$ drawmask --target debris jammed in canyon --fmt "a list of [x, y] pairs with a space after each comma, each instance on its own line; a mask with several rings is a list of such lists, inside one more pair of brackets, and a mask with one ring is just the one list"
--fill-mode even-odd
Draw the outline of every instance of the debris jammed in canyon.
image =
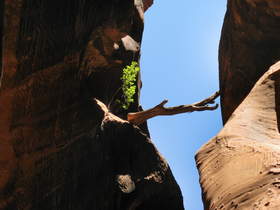
[[183, 105], [172, 107], [164, 107], [164, 106], [168, 101], [169, 100], [165, 100], [156, 106], [152, 108], [147, 110], [134, 113], [128, 113], [127, 117], [128, 121], [136, 125], [139, 125], [154, 117], [159, 116], [173, 115], [178, 114], [192, 112], [197, 111], [214, 110], [218, 108], [218, 103], [214, 106], [209, 106], [209, 104], [213, 104], [215, 99], [219, 96], [219, 92], [216, 92], [216, 93], [209, 97], [199, 102], [194, 103], [190, 105]]

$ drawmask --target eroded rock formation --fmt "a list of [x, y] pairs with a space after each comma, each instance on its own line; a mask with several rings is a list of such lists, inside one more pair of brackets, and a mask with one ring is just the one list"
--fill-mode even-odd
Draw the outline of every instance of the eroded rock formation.
[[276, 210], [280, 209], [279, 190], [280, 171], [279, 166], [280, 159], [279, 108], [280, 63], [273, 64], [280, 59], [279, 48], [280, 2], [276, 0], [247, 0], [243, 1], [235, 0], [228, 0], [228, 6], [222, 33], [220, 45], [220, 79], [222, 114], [225, 126], [219, 133], [199, 150], [196, 156], [197, 165], [199, 170], [205, 209], [215, 210], [220, 209], [239, 209], [243, 210], [254, 209], [265, 209]]
[[280, 31], [280, 2], [277, 0], [247, 0], [243, 1], [235, 0], [228, 0], [228, 7], [225, 18], [221, 37], [219, 53], [220, 75], [220, 80], [221, 102], [223, 121], [226, 122], [236, 108], [247, 95], [260, 77], [266, 72], [268, 68], [279, 60], [280, 54], [280, 39], [279, 35]]
[[280, 143], [280, 139], [277, 116], [279, 103], [279, 96], [280, 62], [270, 68], [261, 79], [257, 82], [255, 86], [239, 107], [233, 113], [230, 119], [225, 125], [218, 135], [200, 149], [196, 157], [197, 162], [200, 173], [200, 181], [202, 186], [205, 209], [270, 209], [280, 209], [280, 191], [279, 187], [280, 179], [280, 170], [279, 166], [280, 158], [280, 152], [279, 147]]
[[[127, 111], [121, 109], [116, 101], [122, 97], [120, 76], [123, 68], [133, 61], [138, 61], [143, 28], [143, 11], [150, 6], [152, 1], [147, 2], [126, 0], [109, 0], [105, 2], [101, 0], [11, 0], [0, 2], [1, 18], [4, 22], [3, 33], [0, 29], [3, 46], [0, 95], [0, 209], [51, 210], [60, 209], [71, 210], [176, 209], [183, 209], [181, 193], [167, 164], [149, 140], [145, 126], [140, 129], [119, 118], [126, 116]], [[138, 100], [136, 95], [135, 102], [128, 111], [138, 111]], [[92, 99], [97, 98], [105, 104], [98, 103]], [[110, 114], [105, 105], [117, 116]]]

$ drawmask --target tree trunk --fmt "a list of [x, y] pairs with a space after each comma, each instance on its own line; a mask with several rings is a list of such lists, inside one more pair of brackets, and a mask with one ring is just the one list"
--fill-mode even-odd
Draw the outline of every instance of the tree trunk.
[[218, 104], [217, 104], [213, 106], [209, 106], [209, 104], [213, 104], [215, 99], [219, 96], [219, 92], [216, 92], [216, 93], [209, 97], [199, 102], [189, 105], [183, 105], [172, 107], [164, 107], [164, 106], [168, 101], [169, 100], [165, 100], [156, 106], [150, 109], [144, 111], [133, 113], [128, 113], [127, 117], [129, 122], [130, 122], [136, 125], [139, 125], [143, 123], [147, 120], [154, 117], [158, 116], [171, 115], [196, 111], [214, 110], [218, 108]]

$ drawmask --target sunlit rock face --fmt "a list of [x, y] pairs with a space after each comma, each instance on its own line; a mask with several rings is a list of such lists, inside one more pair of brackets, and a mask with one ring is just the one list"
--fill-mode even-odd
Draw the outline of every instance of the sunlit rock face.
[[279, 167], [280, 157], [279, 113], [280, 109], [279, 101], [280, 91], [279, 87], [280, 69], [280, 40], [279, 36], [280, 28], [280, 2], [276, 0], [228, 0], [228, 5], [221, 37], [219, 56], [220, 72], [221, 103], [224, 126], [219, 133], [199, 149], [196, 156], [196, 161], [199, 172], [205, 209], [215, 210], [220, 209], [229, 210], [234, 209], [245, 210], [249, 209], [272, 210], [280, 210], [279, 189], [280, 171]]
[[280, 56], [280, 39], [279, 35], [280, 29], [280, 2], [277, 0], [247, 0], [243, 1], [235, 0], [229, 0], [221, 37], [219, 53], [220, 73], [220, 81], [222, 114], [224, 123], [226, 122], [232, 113], [247, 95], [256, 82], [272, 64], [279, 60]]
[[280, 209], [280, 191], [279, 187], [280, 173], [279, 163], [280, 159], [280, 149], [279, 120], [276, 119], [279, 115], [279, 91], [280, 61], [269, 69], [258, 81], [248, 95], [233, 113], [228, 121], [220, 132], [206, 144], [201, 147], [196, 156], [196, 160], [200, 175], [200, 180], [205, 209], [222, 209], [227, 210], [236, 209], [245, 210], [249, 209], [276, 210]]
[[[159, 154], [147, 135], [145, 126], [140, 130], [120, 118], [125, 118], [127, 111], [138, 111], [138, 95], [135, 96], [135, 101], [128, 110], [122, 110], [117, 100], [122, 97], [120, 76], [124, 67], [134, 61], [138, 61], [143, 29], [143, 12], [151, 3], [127, 0], [109, 0], [105, 2], [101, 0], [47, 0], [11, 0], [0, 2], [0, 16], [1, 53], [0, 126], [0, 209], [53, 210], [57, 209], [74, 210], [155, 209], [183, 209], [181, 193], [166, 162]], [[142, 82], [138, 79], [139, 90]]]

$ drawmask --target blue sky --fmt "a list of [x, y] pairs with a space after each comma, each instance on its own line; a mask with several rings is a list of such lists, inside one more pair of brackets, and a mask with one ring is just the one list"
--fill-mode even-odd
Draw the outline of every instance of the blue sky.
[[[218, 47], [221, 29], [226, 8], [226, 0], [214, 0], [210, 1], [200, 0], [187, 0], [163, 1], [155, 0], [153, 6], [145, 13], [145, 29], [142, 44], [141, 71], [143, 86], [141, 93], [141, 103], [145, 109], [151, 108], [159, 103], [164, 99], [170, 100], [167, 106], [172, 106], [184, 104], [189, 104], [203, 99], [211, 95], [219, 89], [218, 74]], [[149, 120], [148, 124], [151, 133], [152, 139], [161, 153], [167, 160], [172, 169], [174, 175], [181, 188], [184, 198], [185, 208], [191, 210], [203, 210], [198, 173], [195, 165], [194, 156], [196, 152], [201, 146], [218, 133], [222, 126], [220, 109], [215, 111], [209, 111], [183, 114], [174, 116], [168, 116], [159, 117]]]

